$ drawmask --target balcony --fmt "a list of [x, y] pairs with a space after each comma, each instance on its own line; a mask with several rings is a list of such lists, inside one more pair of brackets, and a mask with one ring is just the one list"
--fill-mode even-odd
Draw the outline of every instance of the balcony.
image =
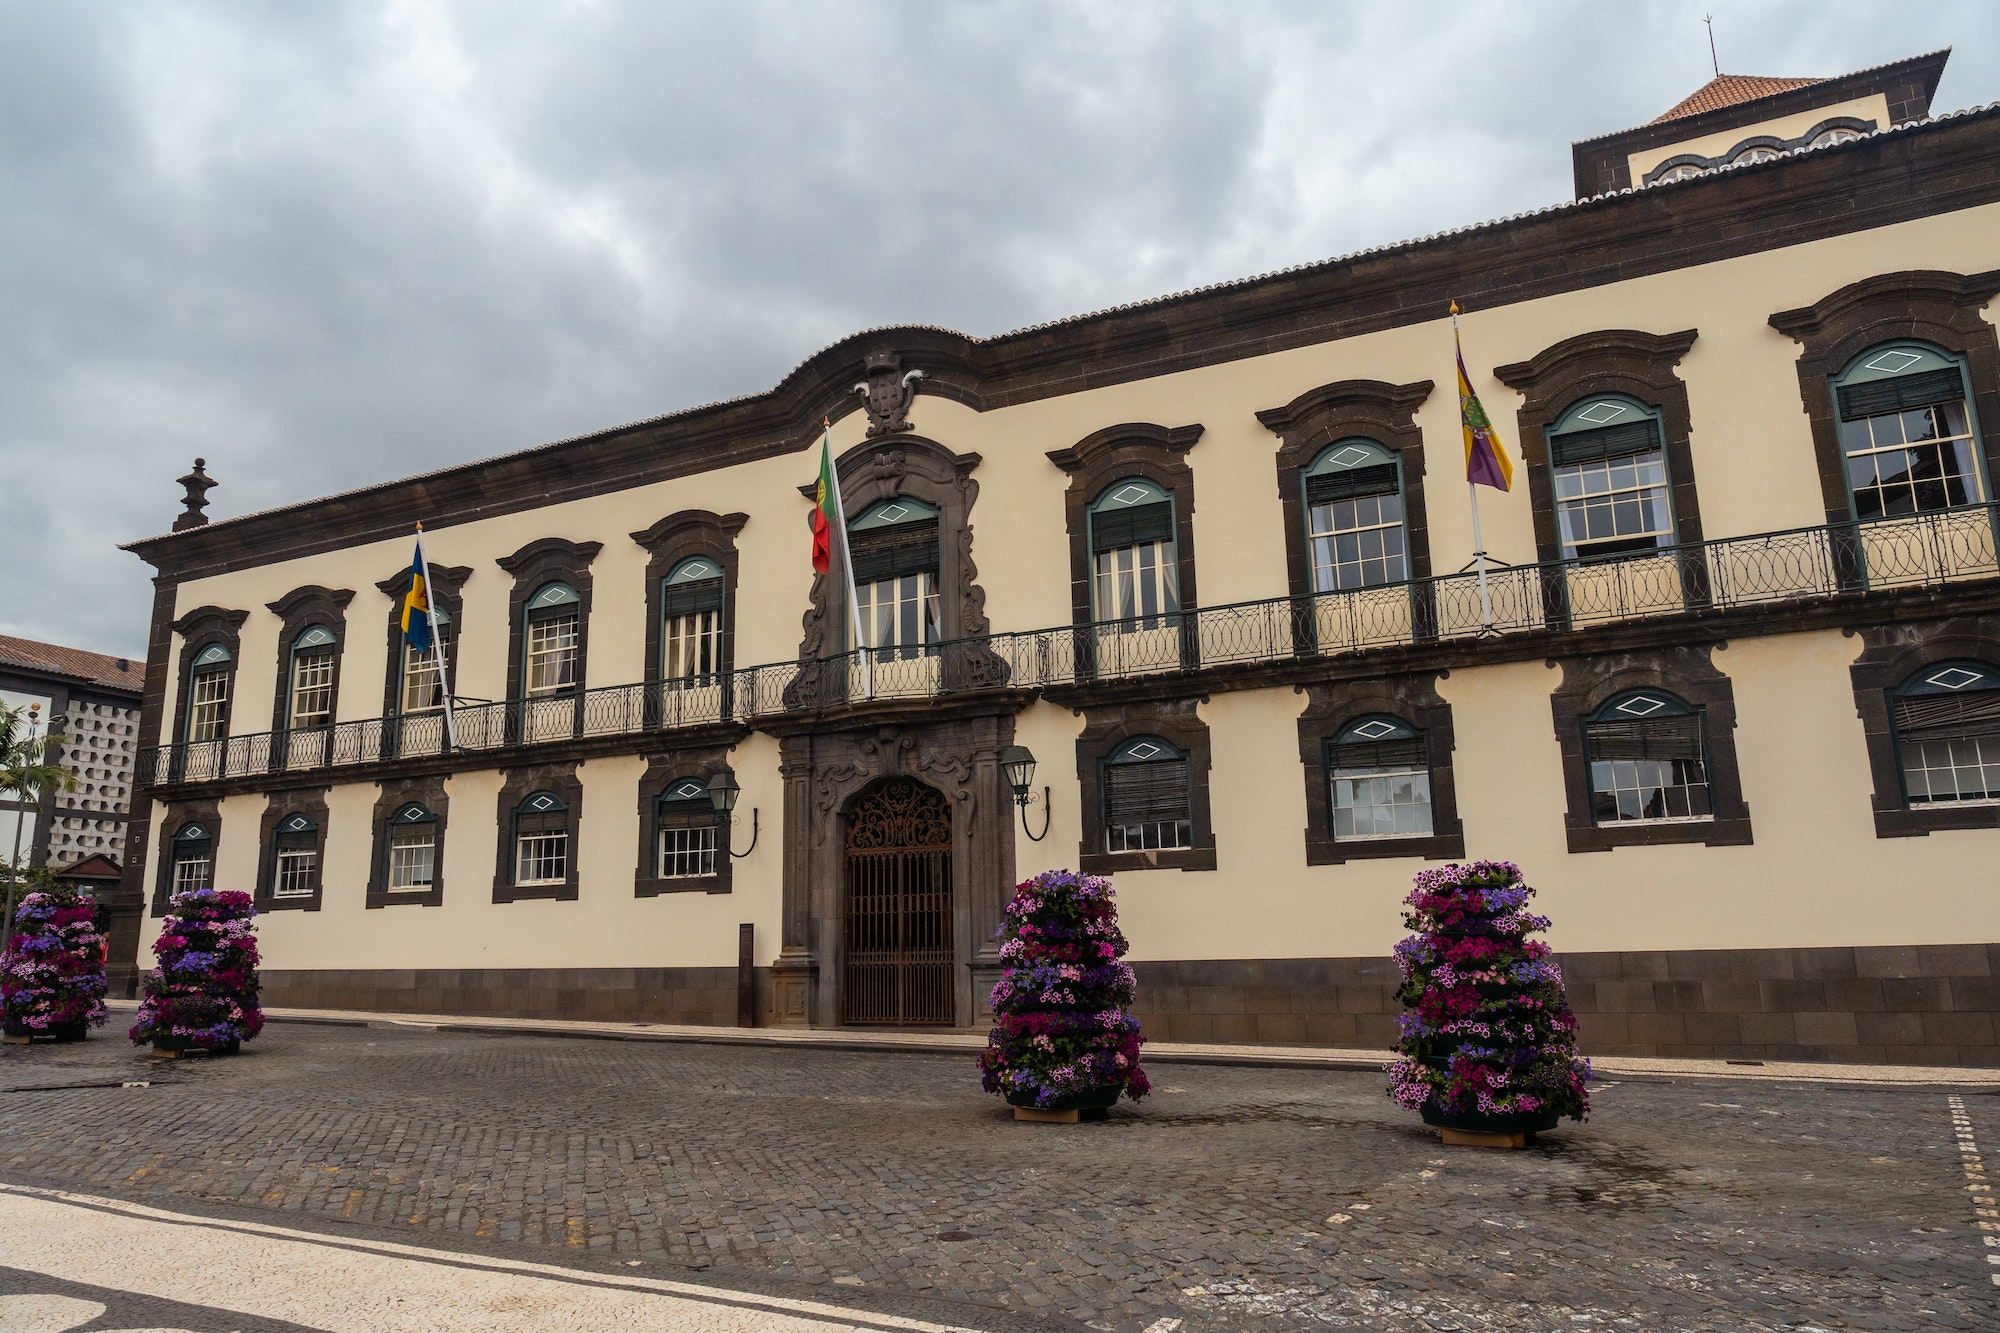
[[[1775, 607], [1913, 588], [1935, 588], [2000, 576], [2000, 507], [1987, 504], [1932, 514], [1728, 538], [1598, 562], [1564, 561], [1489, 569], [1484, 605], [1477, 574], [1467, 573], [1351, 591], [1208, 607], [1165, 616], [985, 636], [911, 649], [889, 649], [744, 668], [687, 682], [611, 686], [566, 696], [460, 706], [454, 713], [456, 754], [480, 754], [600, 738], [661, 736], [724, 723], [750, 727], [866, 701], [926, 700], [997, 688], [1040, 691], [1251, 664], [1307, 662], [1379, 650], [1668, 618], [1693, 613]], [[137, 768], [149, 787], [323, 771], [444, 755], [448, 747], [440, 713], [145, 748]]]

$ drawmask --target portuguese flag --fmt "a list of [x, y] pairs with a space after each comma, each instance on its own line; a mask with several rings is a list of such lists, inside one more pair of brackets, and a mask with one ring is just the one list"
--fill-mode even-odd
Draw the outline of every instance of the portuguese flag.
[[809, 519], [813, 538], [812, 562], [815, 572], [825, 574], [830, 570], [832, 535], [838, 505], [837, 490], [830, 450], [830, 426], [823, 440], [822, 457], [816, 492], [816, 506]]

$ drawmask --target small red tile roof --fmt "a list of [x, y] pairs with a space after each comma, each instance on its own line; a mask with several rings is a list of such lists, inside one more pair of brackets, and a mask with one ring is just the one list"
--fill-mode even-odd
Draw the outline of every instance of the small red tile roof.
[[93, 879], [122, 879], [122, 870], [115, 859], [100, 853], [91, 855], [68, 867], [57, 872], [58, 878]]
[[1649, 123], [1657, 124], [1758, 100], [1762, 98], [1829, 81], [1823, 78], [1784, 78], [1740, 75], [1720, 75]]
[[92, 652], [8, 636], [0, 635], [0, 664], [79, 678], [108, 688], [140, 692], [144, 683], [144, 665], [142, 661], [117, 658]]

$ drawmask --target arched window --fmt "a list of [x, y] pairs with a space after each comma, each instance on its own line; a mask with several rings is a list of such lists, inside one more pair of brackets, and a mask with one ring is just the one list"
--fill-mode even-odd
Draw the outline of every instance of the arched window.
[[680, 561], [664, 580], [662, 588], [662, 680], [670, 684], [688, 687], [710, 684], [720, 669], [724, 599], [724, 574], [720, 565], [707, 557], [694, 557]]
[[1623, 395], [1598, 395], [1571, 405], [1547, 432], [1563, 558], [1593, 560], [1652, 550], [1673, 544], [1675, 537], [1660, 413]]
[[580, 599], [575, 589], [566, 583], [557, 582], [544, 585], [525, 603], [526, 618], [524, 692], [529, 698], [572, 693], [579, 688]]
[[1925, 666], [1891, 693], [1891, 720], [1906, 799], [1910, 806], [2000, 801], [2000, 669], [1985, 662], [1959, 661]]
[[514, 813], [515, 886], [560, 885], [567, 881], [570, 854], [569, 815], [567, 806], [555, 793], [544, 790], [533, 793], [523, 800]]
[[455, 638], [450, 632], [451, 615], [434, 597], [431, 612], [433, 625], [434, 647], [420, 651], [415, 645], [405, 641], [403, 651], [402, 687], [399, 696], [401, 714], [410, 715], [442, 710], [443, 688], [439, 670], [440, 658], [449, 663]]
[[658, 878], [665, 879], [699, 878], [717, 874], [716, 814], [705, 783], [697, 778], [684, 778], [670, 784], [655, 803], [655, 840]]
[[939, 591], [940, 543], [939, 510], [918, 500], [898, 496], [874, 504], [848, 526], [848, 539], [854, 574], [862, 647], [903, 650], [896, 655], [911, 658], [939, 639]]
[[319, 882], [320, 832], [318, 825], [303, 813], [293, 813], [280, 820], [274, 834], [274, 870], [271, 888], [273, 899], [309, 897], [316, 891]]
[[386, 886], [389, 892], [428, 892], [436, 882], [437, 822], [435, 815], [422, 803], [412, 802], [402, 806], [391, 816], [387, 849]]
[[1338, 841], [1429, 836], [1433, 831], [1431, 781], [1427, 737], [1397, 717], [1377, 716], [1354, 721], [1327, 743], [1326, 767], [1329, 778], [1333, 836]]
[[1702, 713], [1672, 694], [1652, 689], [1627, 691], [1610, 699], [1584, 722], [1584, 753], [1590, 776], [1593, 821], [1601, 825], [1712, 819], [1713, 809], [1705, 759]]
[[176, 893], [209, 889], [213, 884], [214, 839], [205, 827], [197, 823], [190, 823], [182, 827], [175, 835], [171, 845], [172, 867], [171, 890]]
[[1986, 494], [1979, 469], [1976, 427], [1967, 400], [1963, 367], [1957, 359], [1921, 343], [1893, 343], [1864, 351], [1834, 381], [1835, 401], [1854, 517], [1862, 520], [1933, 512], [1983, 502]]
[[231, 652], [222, 644], [210, 643], [197, 654], [191, 667], [185, 739], [190, 742], [207, 742], [225, 739], [228, 735]]
[[1745, 165], [1775, 160], [1781, 155], [1777, 148], [1767, 145], [1753, 145], [1736, 152], [1730, 159], [1731, 165]]
[[1314, 592], [1326, 593], [1406, 581], [1409, 576], [1400, 465], [1397, 455], [1370, 440], [1349, 439], [1327, 446], [1303, 473]]
[[1160, 617], [1177, 613], [1180, 606], [1173, 498], [1163, 488], [1146, 479], [1133, 478], [1110, 484], [1088, 508], [1092, 560], [1092, 613], [1096, 621], [1116, 621], [1149, 629], [1159, 626]]
[[1862, 136], [1854, 129], [1841, 126], [1837, 126], [1823, 130], [1811, 139], [1809, 146], [1815, 148], [1827, 147], [1857, 140]]
[[1128, 740], [1102, 762], [1102, 779], [1106, 852], [1117, 852], [1190, 847], [1192, 843], [1189, 764], [1186, 754], [1162, 738], [1147, 736]]
[[291, 653], [288, 723], [290, 730], [311, 730], [330, 726], [333, 721], [334, 676], [336, 639], [332, 631], [323, 625], [313, 625], [301, 632], [293, 641]]
[[1701, 175], [1707, 168], [1695, 163], [1682, 163], [1660, 174], [1653, 183], [1665, 183], [1688, 179]]

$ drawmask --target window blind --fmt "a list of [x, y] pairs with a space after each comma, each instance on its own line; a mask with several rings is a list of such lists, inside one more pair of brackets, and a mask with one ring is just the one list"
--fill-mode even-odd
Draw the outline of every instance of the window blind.
[[1097, 513], [1092, 516], [1091, 523], [1093, 553], [1107, 551], [1144, 542], [1172, 540], [1174, 536], [1172, 504], [1169, 500]]
[[1840, 387], [1837, 392], [1840, 415], [1848, 420], [1941, 403], [1959, 401], [1965, 396], [1962, 381], [1957, 368], [1948, 368]]
[[531, 834], [566, 831], [568, 822], [567, 810], [558, 809], [544, 812], [521, 812], [516, 815], [516, 836]]
[[1397, 493], [1399, 488], [1398, 467], [1392, 462], [1316, 475], [1307, 478], [1306, 489], [1308, 504], [1318, 504], [1363, 496]]
[[711, 803], [706, 800], [681, 799], [660, 799], [657, 808], [657, 823], [660, 828], [683, 828], [706, 827], [716, 823], [715, 812]]
[[1330, 745], [1330, 762], [1337, 769], [1376, 767], [1421, 767], [1427, 765], [1427, 740], [1421, 736], [1372, 742], [1346, 742]]
[[667, 586], [663, 596], [663, 615], [670, 617], [721, 609], [723, 604], [723, 580], [716, 578]]
[[1655, 759], [1682, 759], [1699, 761], [1702, 757], [1700, 716], [1696, 713], [1658, 718], [1590, 722], [1585, 727], [1591, 761]]
[[849, 539], [855, 582], [861, 584], [937, 571], [939, 567], [939, 524], [935, 518], [850, 534]]
[[1104, 769], [1107, 822], [1113, 826], [1190, 819], [1188, 764], [1184, 758], [1169, 761], [1109, 765]]
[[1659, 450], [1663, 447], [1658, 420], [1649, 417], [1640, 421], [1557, 435], [1551, 439], [1552, 462], [1558, 467], [1579, 465]]
[[1960, 694], [1901, 697], [1894, 701], [1895, 724], [1899, 735], [2000, 736], [2000, 690], [1980, 690]]

